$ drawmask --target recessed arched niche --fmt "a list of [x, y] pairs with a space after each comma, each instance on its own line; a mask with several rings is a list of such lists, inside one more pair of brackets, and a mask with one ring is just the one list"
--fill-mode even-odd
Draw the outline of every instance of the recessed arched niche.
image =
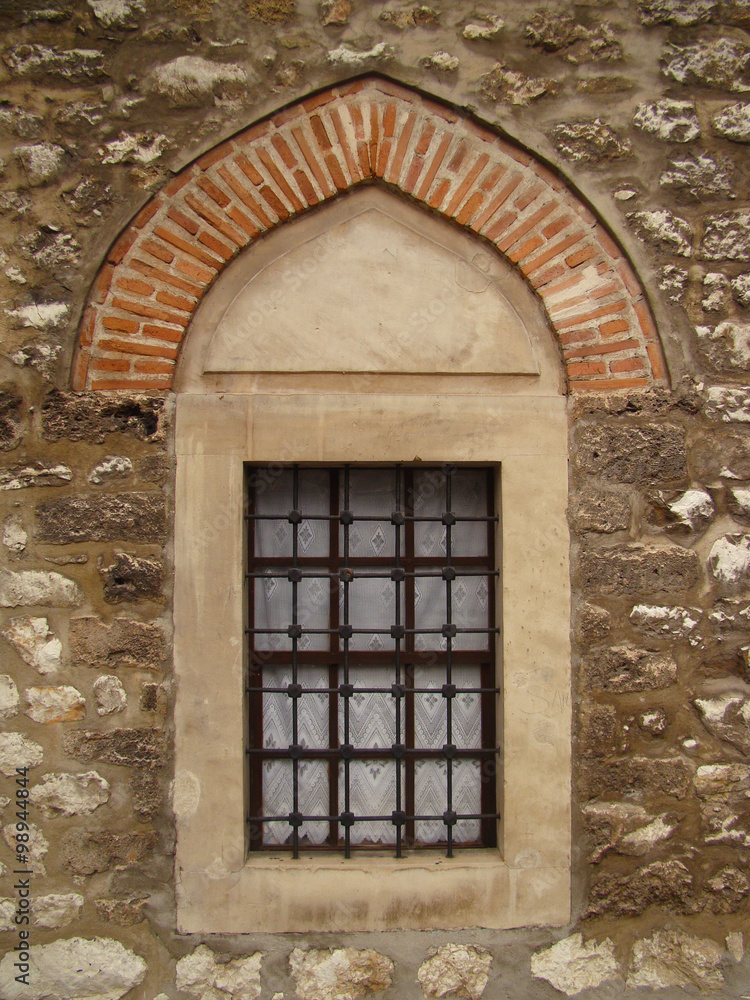
[[538, 299], [515, 269], [489, 245], [387, 191], [371, 188], [357, 191], [270, 234], [245, 251], [221, 276], [204, 298], [191, 325], [177, 373], [176, 388], [181, 392], [277, 387], [299, 388], [326, 385], [379, 386], [387, 379], [410, 391], [424, 391], [426, 380], [436, 379], [444, 391], [465, 391], [470, 383], [517, 392], [563, 392], [560, 352]]

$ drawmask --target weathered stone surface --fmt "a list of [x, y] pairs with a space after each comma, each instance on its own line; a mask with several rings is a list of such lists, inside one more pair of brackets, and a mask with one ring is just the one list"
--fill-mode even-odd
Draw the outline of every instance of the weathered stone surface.
[[58, 365], [58, 359], [62, 351], [62, 345], [49, 344], [37, 339], [27, 343], [10, 356], [14, 364], [22, 368], [30, 368], [38, 372], [45, 380], [50, 381], [54, 378]]
[[710, 797], [714, 796], [724, 799], [735, 797], [746, 799], [750, 798], [747, 794], [750, 790], [750, 765], [737, 762], [731, 763], [702, 765], [696, 771], [693, 781], [696, 792], [700, 797]]
[[620, 546], [585, 551], [580, 554], [579, 565], [580, 583], [586, 589], [596, 590], [603, 594], [611, 594], [621, 596], [630, 595], [642, 597], [664, 593], [683, 593], [699, 580], [700, 566], [697, 555], [693, 552], [675, 545], [656, 548], [638, 544]]
[[727, 501], [729, 509], [733, 515], [746, 518], [750, 517], [750, 489], [740, 488], [736, 488], [729, 491]]
[[60, 231], [59, 227], [50, 225], [44, 225], [34, 231], [19, 244], [21, 251], [41, 268], [52, 271], [75, 267], [80, 263], [81, 247], [72, 234]]
[[677, 860], [657, 861], [625, 875], [603, 874], [595, 881], [590, 890], [588, 915], [636, 916], [644, 912], [649, 906], [656, 905], [678, 913], [692, 913], [698, 908], [693, 897], [693, 878], [686, 866]]
[[633, 946], [632, 958], [626, 984], [631, 989], [641, 987], [660, 989], [671, 987], [697, 987], [703, 990], [719, 989], [725, 981], [719, 967], [724, 955], [723, 948], [710, 939], [702, 939], [680, 931], [664, 930], [655, 932], [651, 938], [637, 940]]
[[94, 761], [140, 768], [160, 767], [164, 764], [166, 757], [165, 733], [155, 728], [127, 729], [122, 728], [104, 732], [79, 730], [65, 734], [63, 738], [63, 748], [68, 755], [85, 762]]
[[105, 456], [102, 460], [95, 465], [89, 474], [87, 478], [89, 482], [97, 485], [115, 480], [127, 478], [133, 474], [133, 466], [132, 462], [128, 457], [122, 456]]
[[616, 60], [622, 58], [622, 48], [611, 27], [605, 22], [589, 28], [577, 21], [571, 16], [555, 11], [540, 9], [535, 12], [522, 28], [529, 45], [541, 48], [549, 52], [560, 52], [565, 59], [575, 64], [591, 61]]
[[388, 9], [381, 12], [379, 19], [384, 22], [392, 25], [400, 30], [416, 27], [429, 28], [434, 28], [439, 26], [440, 11], [426, 5], [422, 4], [394, 10]]
[[710, 312], [721, 312], [729, 307], [731, 300], [731, 285], [726, 275], [720, 272], [713, 272], [705, 275], [703, 281], [703, 297], [701, 303], [704, 310]]
[[614, 647], [593, 651], [585, 658], [583, 666], [587, 687], [612, 692], [628, 692], [666, 688], [677, 681], [677, 665], [670, 652], [653, 653], [624, 644]]
[[729, 140], [742, 143], [750, 142], [750, 104], [738, 102], [727, 106], [712, 116], [711, 122], [713, 131], [718, 135]]
[[699, 136], [701, 131], [694, 103], [690, 101], [679, 101], [667, 99], [660, 99], [639, 104], [633, 119], [633, 125], [662, 140], [682, 143], [691, 141]]
[[630, 620], [640, 631], [649, 636], [676, 639], [688, 638], [695, 632], [700, 620], [701, 612], [696, 609], [673, 606], [650, 605], [640, 604], [633, 607], [630, 616]]
[[69, 642], [73, 661], [99, 667], [135, 666], [153, 670], [167, 656], [167, 647], [164, 632], [159, 624], [142, 622], [119, 618], [113, 619], [110, 625], [94, 617], [71, 618], [69, 629]]
[[14, 930], [16, 926], [15, 922], [16, 904], [14, 900], [6, 898], [0, 898], [0, 932], [6, 932]]
[[670, 480], [683, 479], [687, 474], [685, 434], [681, 427], [667, 424], [635, 427], [604, 426], [600, 425], [584, 427], [579, 433], [576, 459], [580, 471], [611, 481], [626, 483], [652, 483], [656, 480]]
[[13, 553], [20, 553], [25, 550], [28, 539], [28, 535], [24, 528], [22, 518], [18, 515], [11, 515], [3, 522], [2, 537], [2, 543]]
[[108, 565], [99, 564], [99, 572], [102, 578], [105, 602], [110, 603], [126, 602], [135, 603], [144, 599], [158, 599], [161, 595], [163, 575], [163, 565], [159, 560], [136, 557], [124, 552], [115, 552], [114, 562]]
[[488, 14], [480, 19], [483, 23], [470, 23], [464, 26], [462, 33], [463, 37], [469, 40], [485, 40], [495, 38], [505, 25], [504, 20], [498, 15], [492, 14]]
[[98, 899], [93, 901], [98, 917], [103, 921], [126, 927], [133, 926], [143, 921], [145, 917], [143, 909], [147, 899], [146, 897], [131, 899]]
[[659, 284], [660, 290], [664, 292], [668, 300], [673, 303], [678, 304], [683, 301], [689, 277], [688, 271], [684, 269], [670, 264], [665, 266], [662, 271], [662, 278]]
[[260, 975], [262, 953], [257, 952], [246, 958], [231, 959], [225, 962], [219, 962], [214, 952], [205, 945], [199, 945], [192, 953], [178, 960], [176, 967], [176, 987], [202, 1000], [207, 997], [217, 1000], [256, 1000], [261, 994]]
[[55, 941], [49, 944], [31, 946], [29, 988], [15, 981], [15, 953], [11, 950], [0, 962], [0, 993], [9, 1000], [46, 1000], [52, 996], [60, 1000], [118, 1000], [143, 981], [147, 970], [146, 961], [114, 939], [74, 937]]
[[65, 685], [54, 687], [31, 687], [25, 690], [24, 696], [29, 706], [24, 713], [36, 722], [47, 724], [65, 722], [79, 721], [85, 717], [85, 700], [79, 691], [74, 687]]
[[344, 1000], [348, 997], [354, 999], [370, 993], [378, 993], [391, 986], [394, 967], [391, 960], [371, 949], [340, 948], [319, 950], [294, 948], [290, 956], [289, 963], [297, 994], [300, 1000]]
[[746, 262], [750, 261], [750, 210], [736, 210], [727, 212], [709, 214], [705, 216], [704, 236], [700, 247], [700, 256], [706, 260], [734, 260]]
[[321, 23], [325, 26], [338, 26], [345, 25], [348, 21], [352, 7], [351, 0], [324, 0], [319, 6], [319, 12]]
[[631, 154], [631, 146], [629, 140], [620, 136], [615, 130], [599, 118], [592, 121], [561, 122], [552, 130], [552, 140], [561, 154], [574, 163], [583, 163], [602, 164]]
[[30, 769], [39, 766], [43, 759], [43, 751], [41, 746], [19, 733], [13, 732], [0, 733], [0, 771], [7, 777], [14, 776], [18, 767], [26, 767]]
[[622, 729], [619, 723], [616, 710], [613, 706], [591, 702], [584, 705], [580, 711], [579, 724], [579, 754], [585, 758], [609, 758], [622, 751]]
[[492, 956], [486, 949], [471, 945], [449, 943], [432, 950], [430, 955], [422, 964], [417, 973], [417, 978], [421, 985], [424, 996], [436, 998], [449, 997], [468, 997], [472, 1000], [480, 1000], [488, 983], [488, 975], [492, 960]]
[[282, 24], [294, 19], [296, 12], [296, 5], [295, 0], [248, 0], [245, 6], [250, 18], [268, 24]]
[[100, 775], [94, 770], [80, 774], [64, 773], [50, 773], [43, 775], [38, 783], [34, 785], [30, 793], [30, 801], [47, 817], [81, 815], [88, 815], [109, 800], [110, 784]]
[[26, 175], [27, 181], [30, 186], [40, 186], [55, 180], [61, 173], [65, 166], [65, 149], [53, 143], [43, 142], [30, 145], [21, 145], [16, 147], [15, 153]]
[[730, 284], [733, 296], [737, 303], [745, 308], [750, 307], [750, 272], [746, 272], [731, 279]]
[[76, 583], [56, 572], [40, 571], [23, 571], [13, 572], [0, 569], [0, 607], [15, 607], [40, 605], [54, 607], [74, 607], [79, 605], [83, 598], [82, 592]]
[[715, 327], [703, 326], [696, 327], [700, 352], [708, 367], [717, 373], [735, 374], [739, 371], [746, 371], [750, 362], [750, 324], [742, 324], [726, 320]]
[[63, 302], [44, 302], [38, 301], [13, 309], [6, 309], [5, 314], [13, 323], [21, 328], [27, 328], [39, 330], [53, 330], [62, 326], [66, 321], [69, 315], [69, 306]]
[[531, 973], [533, 977], [546, 980], [557, 990], [571, 996], [575, 995], [586, 989], [594, 989], [604, 983], [621, 977], [620, 969], [615, 955], [613, 942], [608, 938], [599, 943], [592, 941], [584, 943], [582, 934], [578, 933], [559, 941], [551, 947], [535, 953], [531, 958]]
[[12, 73], [33, 79], [40, 79], [46, 76], [59, 77], [72, 82], [82, 82], [99, 79], [103, 75], [104, 55], [101, 51], [90, 49], [71, 49], [67, 50], [55, 49], [38, 44], [20, 44], [12, 47], [5, 53], [4, 60]]
[[605, 795], [617, 795], [640, 796], [667, 795], [682, 799], [688, 794], [693, 771], [687, 762], [679, 758], [652, 758], [634, 756], [628, 759], [588, 762], [581, 770], [581, 784], [584, 795], [589, 798]]
[[1, 634], [13, 646], [24, 661], [44, 676], [56, 672], [61, 666], [62, 645], [59, 639], [53, 636], [49, 629], [48, 619], [40, 617], [21, 617], [11, 619]]
[[84, 831], [73, 831], [64, 838], [61, 851], [63, 867], [77, 875], [89, 875], [110, 870], [114, 867], [127, 867], [141, 863], [150, 857], [157, 844], [157, 836], [153, 831], [125, 834], [116, 834], [106, 831], [97, 831], [89, 833]]
[[451, 73], [457, 71], [459, 67], [459, 59], [444, 50], [438, 50], [431, 55], [423, 59], [423, 65], [439, 72]]
[[731, 199], [736, 197], [735, 190], [736, 184], [731, 167], [726, 160], [718, 160], [706, 153], [700, 153], [695, 155], [669, 161], [668, 169], [662, 173], [659, 182], [660, 186], [685, 199], [701, 202], [712, 199]]
[[[28, 840], [25, 845], [29, 861], [28, 866], [34, 874], [43, 876], [47, 874], [43, 858], [49, 852], [49, 844], [46, 838], [39, 828], [33, 823], [28, 823]], [[3, 826], [3, 837], [8, 847], [15, 851], [17, 842], [16, 837], [17, 830], [15, 822]]]
[[579, 609], [577, 617], [576, 630], [577, 637], [582, 644], [591, 645], [602, 642], [606, 639], [611, 630], [611, 617], [608, 611], [595, 605], [585, 604]]
[[11, 450], [18, 445], [23, 435], [21, 420], [22, 399], [17, 393], [13, 387], [7, 387], [0, 388], [0, 450], [5, 451]]
[[348, 45], [342, 45], [328, 53], [328, 62], [332, 64], [347, 67], [353, 69], [364, 66], [370, 63], [389, 61], [393, 55], [393, 48], [382, 41], [365, 50], [357, 50]]
[[223, 63], [191, 55], [184, 55], [156, 68], [150, 76], [148, 85], [151, 90], [166, 97], [176, 105], [189, 107], [213, 102], [215, 98], [237, 95], [247, 86], [248, 78], [244, 69], [240, 65]]
[[55, 929], [65, 926], [78, 918], [84, 904], [84, 897], [77, 893], [68, 893], [64, 894], [51, 894], [32, 898], [31, 907], [33, 922], [36, 927]]
[[699, 531], [704, 529], [711, 521], [715, 513], [715, 509], [712, 497], [708, 492], [702, 489], [693, 488], [686, 491], [676, 493], [660, 491], [650, 494], [653, 521], [658, 524], [664, 524], [669, 530], [681, 529], [687, 531]]
[[163, 434], [162, 426], [164, 401], [156, 397], [134, 395], [130, 396], [106, 397], [93, 393], [79, 395], [52, 390], [45, 398], [42, 408], [42, 436], [49, 441], [67, 440], [103, 443], [107, 434], [128, 434], [142, 441], [160, 440]]
[[146, 12], [144, 0], [87, 0], [88, 5], [91, 9], [97, 21], [105, 28], [116, 28], [133, 29], [137, 28], [140, 22], [140, 16]]
[[548, 93], [555, 93], [557, 86], [553, 78], [533, 78], [520, 71], [511, 69], [506, 63], [498, 60], [487, 74], [479, 80], [479, 92], [487, 100], [493, 102], [503, 101], [520, 106], [525, 106]]
[[160, 158], [169, 145], [167, 137], [161, 133], [149, 132], [143, 132], [133, 133], [121, 132], [117, 137], [104, 143], [97, 152], [103, 164], [135, 163], [145, 166], [152, 163]]
[[663, 71], [665, 75], [680, 83], [690, 86], [701, 86], [712, 87], [735, 92], [744, 92], [750, 90], [748, 71], [750, 67], [750, 48], [737, 39], [725, 37], [705, 39], [698, 44], [682, 46], [670, 45], [666, 46], [664, 52], [665, 67]]
[[127, 696], [121, 681], [113, 675], [102, 675], [94, 682], [93, 689], [97, 704], [96, 710], [98, 715], [105, 715], [124, 711], [127, 704]]
[[669, 723], [669, 719], [666, 712], [660, 708], [645, 710], [637, 715], [637, 723], [640, 729], [645, 732], [654, 737], [659, 737], [663, 735], [666, 730]]
[[727, 590], [735, 590], [743, 587], [750, 579], [750, 535], [733, 534], [723, 536], [717, 539], [710, 550], [708, 562], [709, 569], [713, 578]]
[[151, 770], [134, 769], [131, 773], [130, 780], [130, 787], [133, 809], [143, 818], [154, 817], [162, 806], [162, 794], [158, 774]]
[[17, 687], [12, 677], [3, 673], [0, 677], [0, 719], [8, 719], [14, 717], [18, 712], [20, 704], [20, 699]]
[[47, 465], [39, 460], [29, 464], [12, 466], [0, 469], [0, 491], [14, 490], [32, 486], [60, 486], [72, 480], [72, 470], [63, 464]]
[[158, 493], [133, 493], [92, 496], [84, 494], [66, 497], [41, 503], [36, 506], [37, 529], [36, 534], [40, 541], [62, 544], [84, 541], [102, 541], [117, 540], [150, 542], [163, 540], [166, 524], [163, 497]]
[[690, 257], [692, 248], [693, 230], [689, 223], [684, 219], [665, 209], [651, 211], [641, 211], [630, 213], [627, 217], [639, 238], [656, 249], [683, 257]]
[[706, 885], [709, 891], [714, 894], [709, 903], [710, 909], [715, 913], [731, 913], [736, 912], [742, 908], [744, 900], [750, 892], [750, 878], [743, 872], [734, 866], [728, 865], [721, 869], [711, 878], [707, 880]]
[[591, 531], [603, 533], [610, 533], [621, 530], [627, 530], [630, 525], [631, 510], [629, 498], [617, 494], [597, 492], [589, 490], [575, 498], [571, 505], [570, 515], [573, 526], [579, 532]]
[[664, 23], [685, 26], [701, 23], [711, 20], [717, 15], [719, 7], [718, 0], [639, 0], [638, 11], [642, 23], [647, 26]]
[[606, 854], [610, 852], [628, 856], [645, 856], [656, 846], [670, 839], [679, 827], [680, 819], [677, 814], [663, 813], [656, 815], [648, 812], [640, 806], [627, 803], [589, 803], [583, 809], [586, 830], [593, 842], [590, 861], [595, 864]]
[[713, 697], [696, 698], [693, 703], [700, 714], [701, 720], [708, 731], [719, 738], [729, 743], [746, 754], [750, 754], [750, 698], [742, 694], [733, 694], [729, 693]]

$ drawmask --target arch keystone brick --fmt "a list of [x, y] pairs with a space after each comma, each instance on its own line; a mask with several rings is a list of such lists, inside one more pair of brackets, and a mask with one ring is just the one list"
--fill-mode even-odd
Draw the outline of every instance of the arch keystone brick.
[[[375, 78], [337, 86], [287, 109], [211, 149], [178, 175], [142, 209], [115, 242], [93, 284], [79, 332], [71, 379], [74, 390], [170, 390], [171, 369], [198, 303], [225, 267], [264, 233], [362, 183], [380, 183], [489, 241], [527, 280], [541, 300], [562, 348], [576, 342], [576, 349], [564, 352], [570, 392], [605, 390], [667, 384], [666, 365], [645, 294], [631, 266], [602, 225], [571, 188], [529, 154], [492, 131], [404, 87]], [[100, 378], [103, 371], [117, 372], [117, 379]]]

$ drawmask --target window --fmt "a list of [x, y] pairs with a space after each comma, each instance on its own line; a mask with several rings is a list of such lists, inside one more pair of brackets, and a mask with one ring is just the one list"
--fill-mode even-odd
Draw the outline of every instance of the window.
[[300, 849], [340, 848], [348, 859], [352, 850], [392, 846], [398, 858], [409, 847], [441, 847], [450, 858], [455, 847], [497, 846], [495, 706], [495, 551], [494, 469], [458, 467], [346, 467], [331, 468], [247, 467], [247, 633], [249, 645], [249, 849], [287, 848], [298, 858]]

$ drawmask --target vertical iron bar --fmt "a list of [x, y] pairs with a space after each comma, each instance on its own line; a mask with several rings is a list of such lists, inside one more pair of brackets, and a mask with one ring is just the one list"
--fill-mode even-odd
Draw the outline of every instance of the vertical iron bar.
[[[331, 516], [329, 531], [329, 566], [338, 572], [339, 566], [339, 480], [338, 469], [334, 468], [329, 473], [329, 512]], [[329, 579], [329, 588], [330, 648], [331, 652], [338, 653], [340, 648], [339, 643], [338, 627], [340, 623], [339, 608], [339, 583], [337, 579]], [[339, 815], [338, 792], [339, 760], [335, 757], [328, 760], [329, 778], [329, 815], [333, 817]], [[329, 698], [329, 748], [339, 748], [338, 725], [338, 711], [339, 699], [337, 693], [330, 693]], [[339, 826], [337, 820], [331, 819], [329, 826], [329, 844], [332, 849], [338, 847], [339, 837]], [[329, 666], [329, 688], [336, 689], [340, 682], [338, 665], [333, 661]]]
[[[402, 810], [402, 760], [398, 757], [395, 762], [396, 774], [396, 810], [399, 814]], [[401, 745], [401, 696], [396, 698], [395, 715], [395, 741], [397, 745]], [[402, 483], [402, 467], [396, 466], [396, 487], [395, 508], [397, 512], [402, 513], [401, 487]], [[395, 642], [395, 685], [401, 685], [401, 670], [400, 659], [401, 639], [397, 636]], [[395, 582], [395, 623], [397, 627], [401, 625], [401, 611], [400, 606], [401, 584], [398, 578]], [[395, 527], [395, 567], [400, 569], [401, 555], [401, 525], [397, 523]], [[396, 832], [396, 858], [402, 858], [402, 826], [397, 823]]]
[[[452, 812], [453, 783], [452, 762], [450, 755], [447, 760], [447, 768], [446, 772], [447, 812]], [[452, 744], [452, 714], [453, 698], [449, 696], [446, 700], [446, 733], [448, 746]], [[452, 638], [447, 635], [446, 682], [447, 686], [452, 684]], [[449, 578], [446, 582], [446, 624], [452, 624], [452, 583]], [[451, 567], [452, 547], [452, 528], [449, 517], [446, 526], [446, 566]], [[452, 513], [452, 487], [451, 474], [449, 470], [446, 474], [446, 513]], [[447, 857], [453, 857], [453, 825], [447, 824]]]
[[[249, 694], [248, 743], [251, 748], [262, 748], [264, 735], [263, 718], [263, 693], [264, 666], [255, 649], [255, 639], [251, 631], [247, 640], [249, 644], [248, 686], [254, 690]], [[264, 815], [263, 772], [263, 762], [261, 754], [250, 754], [248, 765], [249, 769], [248, 796], [251, 815]], [[245, 581], [247, 626], [251, 630], [255, 624], [255, 607], [256, 587], [263, 585], [260, 579], [249, 579]], [[246, 557], [249, 567], [255, 558], [256, 523], [250, 518], [246, 523]], [[263, 823], [251, 824], [249, 832], [249, 846], [251, 850], [261, 848], [263, 843]], [[254, 514], [256, 509], [255, 491], [246, 468], [246, 484], [248, 512]]]
[[[415, 578], [407, 575], [404, 586], [405, 606], [405, 650], [409, 655], [409, 660], [404, 669], [405, 696], [404, 701], [404, 727], [405, 745], [407, 749], [415, 748], [415, 694], [413, 694], [415, 665], [413, 654], [416, 646], [413, 630], [415, 626]], [[415, 816], [415, 772], [416, 766], [415, 755], [407, 754], [405, 760], [405, 786], [404, 791], [405, 811], [408, 816]], [[405, 524], [404, 543], [404, 567], [407, 572], [415, 572], [415, 551], [414, 522], [408, 519]], [[414, 515], [414, 474], [412, 469], [404, 469], [404, 511], [407, 518]], [[405, 827], [406, 848], [414, 844], [416, 827], [414, 820], [407, 820]]]
[[[350, 760], [348, 756], [344, 759], [344, 811], [348, 814], [350, 810]], [[343, 681], [344, 685], [349, 685], [349, 637], [345, 634], [344, 639], [343, 662]], [[350, 742], [350, 720], [349, 716], [350, 698], [344, 697], [344, 743], [348, 746]], [[350, 466], [344, 465], [344, 510], [350, 510]], [[344, 620], [342, 624], [349, 626], [349, 580], [345, 573], [343, 603]], [[349, 569], [350, 543], [350, 526], [347, 522], [344, 526], [344, 568]], [[350, 826], [347, 822], [345, 826], [345, 858], [350, 858], [351, 848]]]
[[[293, 760], [293, 813], [299, 813], [299, 758], [295, 756]], [[296, 686], [298, 682], [297, 641], [296, 630], [293, 630], [292, 643], [292, 683]], [[292, 507], [296, 512], [299, 508], [299, 465], [293, 465], [293, 490]], [[292, 583], [292, 625], [296, 626], [298, 622], [298, 584], [295, 578]], [[292, 716], [293, 728], [292, 741], [294, 745], [298, 745], [298, 700], [295, 696], [292, 700]], [[298, 566], [298, 538], [299, 522], [296, 518], [293, 525], [293, 568]], [[293, 828], [293, 856], [296, 860], [299, 855], [299, 827], [295, 824]]]

